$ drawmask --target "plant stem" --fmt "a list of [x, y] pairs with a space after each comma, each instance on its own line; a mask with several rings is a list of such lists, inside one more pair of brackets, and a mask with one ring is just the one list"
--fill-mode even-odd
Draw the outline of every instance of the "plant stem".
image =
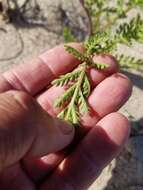
[[81, 85], [83, 81], [84, 75], [85, 77], [86, 67], [86, 62], [84, 65], [83, 63], [82, 70], [81, 74], [76, 84], [77, 87], [76, 88], [70, 103], [68, 106], [69, 108], [66, 115], [66, 119], [68, 119], [71, 109], [74, 105], [75, 103], [76, 98], [78, 95], [79, 90], [81, 87]]
[[95, 30], [91, 29], [93, 30], [93, 33], [95, 33], [99, 31], [100, 29], [99, 25], [100, 27], [100, 17], [102, 13], [101, 11], [103, 10], [101, 10], [97, 12], [96, 15], [95, 26]]
[[87, 16], [88, 20], [89, 27], [88, 25], [87, 29], [88, 27], [88, 35], [87, 33], [88, 39], [93, 33], [93, 27], [92, 18], [90, 14], [90, 10], [89, 12], [88, 8], [85, 7], [84, 0], [79, 0], [80, 3], [84, 10]]

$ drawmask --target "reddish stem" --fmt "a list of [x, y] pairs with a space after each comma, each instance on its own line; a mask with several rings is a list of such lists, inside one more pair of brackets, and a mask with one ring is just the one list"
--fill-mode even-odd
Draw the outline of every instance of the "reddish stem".
[[88, 25], [87, 36], [89, 37], [93, 34], [93, 30], [92, 19], [89, 11], [88, 8], [86, 8], [84, 0], [79, 0], [79, 1], [85, 12], [87, 16], [88, 20]]

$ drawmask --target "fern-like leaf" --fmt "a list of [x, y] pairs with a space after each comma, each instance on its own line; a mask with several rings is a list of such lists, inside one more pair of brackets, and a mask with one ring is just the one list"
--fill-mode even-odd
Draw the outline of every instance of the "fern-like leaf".
[[73, 42], [77, 41], [73, 34], [72, 33], [69, 27], [64, 27], [63, 33], [64, 39], [66, 43], [71, 42]]
[[65, 102], [69, 100], [69, 98], [70, 100], [72, 96], [76, 87], [76, 84], [73, 85], [60, 96], [56, 99], [54, 103], [54, 107], [59, 107], [64, 106], [62, 105], [66, 103]]
[[134, 6], [138, 6], [142, 8], [143, 8], [143, 1], [141, 0], [130, 0], [129, 3], [129, 5]]
[[83, 115], [89, 112], [89, 108], [85, 99], [81, 90], [79, 92], [79, 97], [78, 101], [79, 105], [79, 111], [81, 115]]
[[115, 38], [117, 42], [125, 44], [130, 45], [132, 44], [132, 40], [139, 41], [137, 42], [143, 43], [143, 21], [140, 16], [141, 15], [137, 15], [136, 17], [132, 19], [129, 23], [124, 23], [120, 25], [116, 32]]
[[120, 66], [123, 68], [128, 68], [141, 69], [143, 66], [143, 60], [142, 59], [138, 59], [134, 57], [128, 56], [121, 54], [123, 55], [116, 55], [116, 57]]
[[74, 55], [74, 57], [83, 62], [85, 62], [89, 60], [90, 59], [83, 54], [79, 52], [79, 51], [72, 47], [67, 45], [64, 45], [65, 48], [67, 52], [68, 52], [73, 55]]
[[64, 75], [61, 75], [59, 79], [54, 79], [56, 80], [52, 81], [52, 85], [58, 86], [62, 86], [66, 85], [70, 82], [72, 82], [76, 80], [80, 75], [81, 71], [79, 70], [75, 70], [75, 71], [68, 73]]
[[117, 44], [116, 42], [111, 40], [111, 35], [109, 30], [106, 31], [101, 33], [102, 32], [99, 32], [97, 33], [86, 41], [85, 41], [84, 45], [86, 49], [87, 53], [87, 55], [93, 55], [94, 53], [98, 54], [103, 53], [107, 53], [111, 52], [115, 48]]
[[108, 67], [108, 65], [103, 63], [101, 63], [93, 62], [91, 66], [98, 70], [102, 70]]
[[67, 107], [63, 109], [57, 116], [59, 118], [63, 120], [65, 119], [65, 116], [67, 112]]
[[84, 79], [81, 87], [82, 89], [83, 95], [86, 97], [88, 97], [90, 94], [91, 89], [89, 80], [86, 74], [84, 77]]
[[65, 115], [65, 119], [64, 117], [65, 120], [71, 122], [69, 123], [78, 124], [80, 119], [79, 120], [79, 115], [77, 107], [77, 105], [73, 104], [73, 105], [68, 107], [67, 109], [67, 113]]

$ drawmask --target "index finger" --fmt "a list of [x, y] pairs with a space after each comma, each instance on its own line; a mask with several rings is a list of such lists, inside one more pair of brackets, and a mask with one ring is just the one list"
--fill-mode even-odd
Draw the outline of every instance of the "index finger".
[[[73, 56], [67, 52], [66, 51], [63, 45], [59, 45], [52, 49], [31, 60], [21, 64], [17, 66], [9, 71], [5, 72], [3, 75], [5, 79], [5, 83], [9, 82], [9, 86], [12, 86], [13, 89], [19, 90], [23, 90], [28, 92], [32, 95], [34, 95], [47, 86], [48, 86], [53, 79], [60, 75], [70, 71], [76, 67], [79, 63], [79, 61]], [[71, 43], [70, 45], [75, 48], [79, 51], [82, 52], [83, 50], [82, 46], [78, 43]]]

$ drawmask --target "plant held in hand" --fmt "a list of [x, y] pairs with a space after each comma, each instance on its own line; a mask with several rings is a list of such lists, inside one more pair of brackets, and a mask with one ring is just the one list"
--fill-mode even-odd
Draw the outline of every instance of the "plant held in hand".
[[102, 63], [98, 63], [94, 62], [92, 58], [93, 56], [92, 52], [91, 52], [87, 50], [86, 53], [82, 54], [75, 49], [67, 45], [65, 45], [66, 50], [73, 55], [82, 62], [75, 70], [70, 73], [61, 76], [60, 78], [53, 81], [52, 84], [58, 86], [65, 86], [68, 88], [67, 89], [61, 96], [57, 98], [54, 104], [55, 107], [62, 107], [63, 109], [58, 115], [58, 117], [74, 124], [76, 124], [80, 122], [80, 115], [87, 114], [90, 109], [86, 101], [86, 100], [90, 94], [91, 88], [90, 89], [90, 84], [87, 73], [87, 69], [90, 67], [93, 67], [97, 69], [103, 69], [107, 67], [108, 66]]
[[[138, 69], [143, 63], [143, 61], [139, 59], [129, 56], [123, 54], [119, 54], [117, 50], [119, 44], [123, 44], [129, 47], [132, 47], [134, 41], [139, 43], [143, 43], [143, 21], [139, 15], [138, 15], [130, 20], [130, 22], [121, 24], [115, 31], [111, 28], [104, 31], [100, 28], [99, 20], [97, 21], [96, 32], [92, 33], [94, 34], [83, 43], [85, 50], [84, 54], [80, 53], [75, 49], [65, 44], [65, 49], [71, 54], [75, 56], [76, 58], [82, 62], [76, 69], [71, 72], [61, 76], [60, 78], [53, 81], [52, 84], [56, 86], [65, 86], [65, 92], [55, 100], [54, 106], [62, 108], [62, 111], [58, 115], [58, 117], [74, 124], [80, 123], [80, 116], [84, 115], [90, 111], [87, 101], [87, 99], [90, 94], [91, 89], [90, 88], [90, 82], [87, 73], [87, 69], [92, 67], [99, 70], [106, 69], [107, 65], [103, 63], [94, 62], [93, 59], [94, 54], [110, 54], [114, 55], [117, 60], [118, 60], [120, 65], [125, 68], [134, 68]], [[116, 12], [114, 20], [113, 18], [114, 23], [110, 23], [112, 26], [118, 18], [125, 16], [129, 9], [136, 5], [141, 7], [143, 5], [142, 1], [137, 0], [133, 0], [124, 8], [124, 0], [119, 0], [117, 6], [116, 10], [112, 10], [112, 12]], [[100, 13], [98, 16], [103, 13], [101, 10], [103, 7], [108, 14], [108, 9], [104, 7], [104, 1], [87, 0], [86, 3], [87, 8], [90, 13], [93, 11], [94, 12], [92, 8], [96, 8]], [[66, 32], [67, 36], [70, 34]], [[85, 1], [81, 1], [82, 4]], [[93, 13], [92, 16], [95, 18]], [[95, 7], [92, 5], [96, 5]]]

